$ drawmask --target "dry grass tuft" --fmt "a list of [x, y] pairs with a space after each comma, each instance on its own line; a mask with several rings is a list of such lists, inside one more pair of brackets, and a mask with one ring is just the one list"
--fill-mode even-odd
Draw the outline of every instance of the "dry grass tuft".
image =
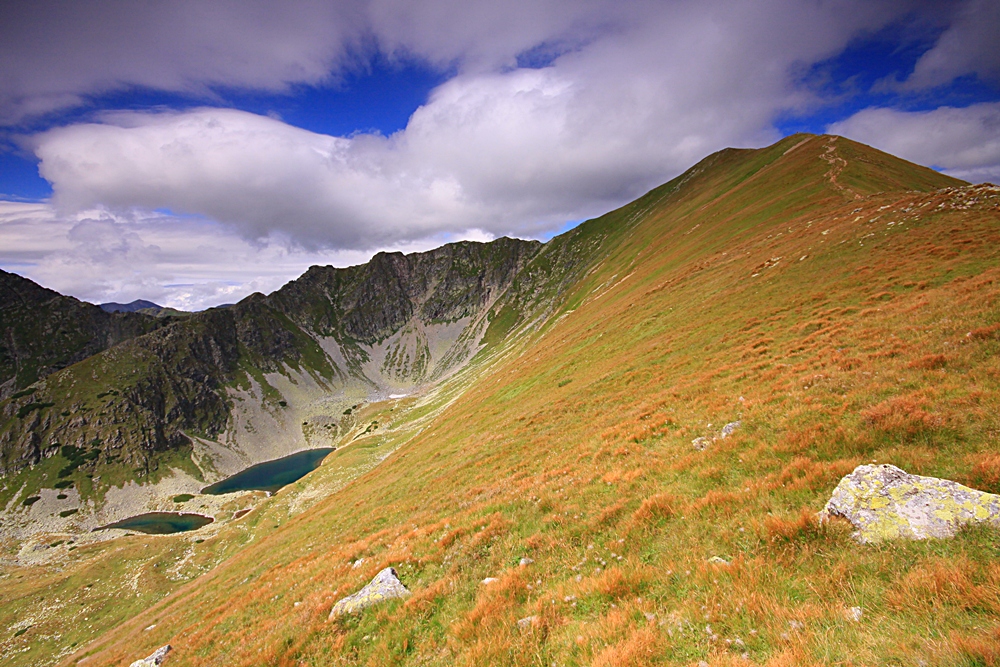
[[661, 635], [650, 628], [644, 627], [634, 631], [624, 640], [615, 644], [608, 646], [595, 655], [591, 663], [592, 667], [644, 667], [662, 663], [658, 658], [662, 641]]
[[892, 397], [866, 409], [862, 410], [861, 415], [865, 422], [875, 428], [885, 432], [899, 434], [911, 437], [919, 433], [942, 425], [942, 419], [926, 410], [928, 403], [927, 399], [918, 395], [909, 395]]
[[1000, 493], [1000, 453], [990, 452], [984, 452], [970, 457], [972, 461], [972, 468], [967, 477], [968, 485], [974, 488], [994, 493]]
[[1000, 667], [1000, 626], [995, 626], [992, 630], [986, 633], [971, 634], [956, 632], [952, 632], [950, 638], [957, 652], [973, 664], [988, 667]]
[[967, 558], [943, 560], [937, 559], [916, 566], [904, 575], [887, 595], [886, 600], [893, 608], [928, 612], [946, 607], [954, 607], [965, 610], [980, 610], [992, 613], [1000, 613], [1000, 565], [994, 564], [987, 566], [983, 572]]
[[909, 362], [907, 366], [914, 369], [933, 370], [944, 368], [948, 362], [948, 357], [942, 354], [929, 354]]
[[814, 538], [819, 535], [822, 529], [816, 514], [811, 508], [802, 507], [798, 514], [790, 517], [771, 515], [765, 518], [763, 524], [766, 537], [771, 542], [783, 541], [787, 542]]
[[680, 499], [672, 494], [666, 493], [661, 493], [644, 499], [640, 506], [632, 515], [632, 521], [634, 525], [641, 526], [672, 517], [680, 503]]

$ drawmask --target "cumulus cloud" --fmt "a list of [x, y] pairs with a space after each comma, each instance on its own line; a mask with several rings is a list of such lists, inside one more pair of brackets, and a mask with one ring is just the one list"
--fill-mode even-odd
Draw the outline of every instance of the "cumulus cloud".
[[135, 86], [207, 96], [215, 86], [281, 91], [296, 83], [313, 84], [331, 80], [359, 47], [365, 24], [361, 3], [300, 0], [293, 5], [257, 0], [180, 1], [139, 3], [128, 0], [101, 0], [97, 2], [62, 2], [58, 0], [39, 0], [28, 3], [0, 2], [0, 124], [13, 124], [35, 115], [80, 104], [88, 96]]
[[1000, 182], [1000, 103], [983, 103], [964, 108], [942, 107], [931, 111], [909, 112], [883, 108], [866, 109], [830, 126], [828, 132], [846, 136], [917, 163], [936, 166], [952, 176], [973, 182]]
[[[0, 7], [0, 126], [79, 103], [94, 94], [139, 87], [198, 95], [209, 105], [219, 90], [294, 91], [297, 84], [328, 84], [350, 67], [365, 67], [371, 54], [428, 64], [450, 74], [396, 134], [323, 135], [286, 124], [280, 118], [206, 107], [184, 111], [106, 113], [27, 138], [55, 195], [42, 213], [63, 230], [52, 237], [69, 249], [64, 262], [49, 254], [31, 269], [78, 294], [163, 295], [177, 303], [205, 303], [211, 298], [162, 286], [189, 283], [222, 299], [223, 277], [233, 270], [242, 295], [254, 275], [271, 276], [322, 257], [359, 258], [385, 247], [423, 248], [456, 238], [544, 237], [567, 222], [603, 213], [676, 175], [702, 157], [725, 146], [760, 146], [779, 138], [772, 124], [781, 114], [812, 111], [824, 103], [795, 75], [840, 54], [850, 42], [903, 22], [932, 5], [928, 0], [738, 1], [730, 0], [511, 0], [352, 0], [348, 1], [139, 3], [107, 0], [93, 3], [8, 3]], [[830, 128], [967, 178], [992, 178], [1000, 161], [989, 147], [997, 135], [990, 105], [926, 115], [871, 109]], [[962, 0], [940, 14], [948, 28], [903, 85], [922, 90], [970, 73], [987, 80], [997, 74], [995, 1]], [[206, 268], [228, 246], [247, 268], [226, 262], [217, 274]], [[946, 138], [927, 142], [929, 128]]]
[[[417, 10], [376, 3], [370, 9], [374, 33], [387, 50], [400, 49], [439, 61], [457, 58], [472, 64], [435, 90], [402, 131], [390, 136], [330, 137], [295, 128], [274, 119], [232, 110], [202, 109], [181, 113], [107, 115], [101, 121], [54, 129], [33, 138], [41, 174], [53, 184], [56, 203], [66, 212], [101, 204], [119, 211], [134, 207], [199, 214], [227, 223], [252, 240], [280, 230], [304, 246], [366, 249], [447, 232], [536, 236], [569, 220], [599, 214], [672, 177], [709, 152], [730, 145], [760, 145], [778, 138], [770, 123], [777, 112], [810, 103], [808, 95], [792, 87], [792, 66], [831, 57], [860, 29], [880, 26], [897, 15], [894, 6], [847, 1], [831, 5], [774, 0], [752, 6], [728, 2], [636, 3], [623, 8], [593, 1], [560, 14], [561, 3], [526, 3], [524, 15], [485, 4], [420, 3]], [[549, 43], [568, 45], [543, 68], [506, 68], [528, 46]], [[457, 36], [444, 39], [451, 27]]]
[[[154, 213], [114, 213], [98, 208], [63, 217], [48, 203], [21, 203], [0, 201], [0, 268], [20, 274], [49, 288], [95, 303], [142, 298], [184, 310], [197, 310], [223, 303], [234, 302], [254, 292], [270, 293], [314, 264], [348, 266], [367, 262], [373, 253], [360, 251], [307, 251], [293, 245], [277, 234], [256, 242], [247, 241], [221, 225], [205, 219]], [[418, 243], [398, 243], [386, 249], [417, 253], [457, 238], [445, 235]], [[487, 235], [472, 235], [473, 240], [491, 240]]]
[[958, 5], [953, 20], [931, 49], [924, 53], [917, 62], [904, 87], [912, 89], [926, 88], [950, 83], [955, 78], [966, 75], [976, 75], [983, 81], [1000, 82], [1000, 3], [995, 0], [971, 0], [966, 3]]

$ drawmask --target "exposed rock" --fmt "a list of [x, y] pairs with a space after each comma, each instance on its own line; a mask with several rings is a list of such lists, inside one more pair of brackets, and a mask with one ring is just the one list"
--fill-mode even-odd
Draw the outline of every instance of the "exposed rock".
[[721, 429], [720, 438], [723, 439], [727, 437], [741, 427], [742, 424], [740, 420], [728, 423]]
[[726, 566], [730, 565], [729, 561], [728, 561], [723, 558], [719, 556], [712, 556], [706, 561], [710, 564], [721, 565]]
[[538, 621], [538, 616], [533, 615], [533, 616], [526, 617], [518, 620], [517, 623], [519, 630], [525, 630], [530, 629], [532, 625], [536, 624]]
[[853, 622], [858, 622], [862, 619], [863, 613], [862, 608], [854, 606], [856, 607], [851, 607], [844, 610], [846, 619]]
[[165, 645], [146, 658], [135, 661], [129, 667], [156, 667], [162, 664], [168, 654], [173, 648], [169, 645]]
[[695, 449], [699, 451], [703, 451], [707, 448], [711, 441], [705, 437], [699, 437], [692, 440], [692, 445]]
[[519, 565], [523, 567], [534, 563], [533, 559], [526, 557], [522, 557], [519, 562]]
[[356, 593], [340, 600], [334, 605], [329, 616], [331, 620], [341, 615], [353, 613], [387, 600], [408, 597], [410, 593], [399, 580], [396, 571], [391, 567], [387, 567], [378, 573], [369, 584]]
[[498, 581], [498, 579], [493, 577], [485, 577], [481, 582], [482, 585], [489, 585], [497, 581]]
[[922, 539], [952, 537], [963, 524], [988, 522], [1000, 527], [1000, 496], [975, 490], [949, 480], [912, 475], [892, 465], [861, 465], [841, 480], [820, 517], [839, 516], [850, 521], [856, 529], [854, 536], [859, 542], [866, 543], [898, 538]]

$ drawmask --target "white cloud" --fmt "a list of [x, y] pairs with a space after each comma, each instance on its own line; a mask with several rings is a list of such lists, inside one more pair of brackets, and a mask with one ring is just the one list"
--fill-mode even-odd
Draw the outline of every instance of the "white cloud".
[[[95, 303], [110, 301], [128, 302], [138, 297], [183, 310], [196, 310], [240, 299], [256, 291], [269, 293], [315, 264], [346, 266], [364, 263], [373, 252], [345, 251], [308, 252], [291, 245], [279, 236], [273, 236], [256, 243], [248, 242], [217, 223], [202, 219], [151, 213], [112, 214], [105, 210], [90, 210], [62, 217], [50, 205], [0, 201], [0, 267], [28, 278], [50, 288]], [[400, 244], [388, 249], [409, 252], [426, 250], [457, 238], [441, 237], [414, 244]], [[471, 233], [471, 240], [490, 240], [489, 235]]]
[[908, 112], [882, 108], [865, 109], [842, 121], [832, 124], [827, 130], [832, 133], [843, 135], [920, 164], [932, 165], [955, 177], [974, 182], [989, 181], [1000, 184], [1000, 103], [983, 103], [964, 108], [942, 107], [931, 111]]
[[[798, 85], [795, 73], [839, 54], [852, 39], [872, 34], [925, 6], [924, 0], [738, 1], [594, 0], [435, 0], [280, 3], [240, 2], [141, 4], [124, 1], [0, 7], [0, 124], [80, 102], [86, 95], [138, 86], [210, 96], [216, 87], [279, 92], [294, 84], [326, 82], [376, 52], [412, 59], [455, 73], [411, 117], [405, 129], [393, 135], [326, 136], [290, 126], [280, 119], [222, 108], [156, 113], [119, 112], [37, 134], [29, 139], [55, 192], [48, 225], [70, 225], [52, 236], [54, 247], [68, 244], [68, 253], [45, 255], [32, 270], [75, 294], [173, 299], [176, 305], [226, 300], [226, 276], [235, 275], [236, 292], [277, 285], [319, 257], [361, 258], [384, 247], [430, 247], [450, 238], [547, 235], [567, 222], [600, 214], [667, 180], [710, 152], [728, 146], [760, 146], [777, 138], [773, 120], [788, 110], [808, 110], [823, 102]], [[834, 131], [890, 137], [880, 146], [926, 164], [938, 164], [962, 174], [993, 174], [999, 161], [991, 151], [997, 132], [988, 106], [924, 116], [881, 110], [861, 112]], [[951, 27], [918, 66], [909, 85], [924, 86], [969, 72], [991, 77], [997, 61], [991, 0], [960, 3]], [[930, 127], [945, 138], [916, 145], [915, 137]], [[526, 60], [542, 60], [544, 68], [517, 67]], [[162, 287], [180, 282], [196, 288]]]
[[[118, 113], [90, 123], [50, 130], [33, 139], [42, 175], [53, 183], [56, 204], [65, 212], [102, 204], [114, 210], [161, 209], [203, 215], [233, 226], [249, 239], [281, 232], [307, 247], [368, 249], [443, 233], [464, 234], [475, 228], [493, 235], [537, 236], [570, 220], [599, 214], [670, 178], [711, 151], [730, 145], [760, 145], [778, 138], [769, 124], [778, 111], [810, 103], [807, 95], [793, 89], [792, 72], [795, 64], [831, 57], [861, 28], [877, 27], [896, 16], [891, 7], [851, 1], [828, 5], [775, 0], [750, 6], [729, 2], [611, 4], [591, 2], [561, 13], [562, 3], [527, 5], [524, 15], [474, 3], [465, 9], [439, 2], [424, 2], [412, 16], [441, 17], [441, 21], [411, 21], [403, 8], [398, 16], [378, 4], [372, 10], [376, 38], [390, 51], [401, 49], [431, 59], [461, 58], [474, 64], [435, 90], [426, 104], [415, 111], [405, 129], [392, 136], [329, 137], [295, 128], [274, 119], [231, 110], [210, 109], [158, 114]], [[542, 69], [496, 69], [522, 50], [550, 39], [576, 45]]]
[[914, 89], [925, 88], [946, 84], [963, 75], [973, 74], [986, 81], [1000, 81], [1000, 11], [1000, 3], [995, 0], [971, 0], [957, 7], [953, 21], [933, 46], [918, 59], [913, 72], [904, 84], [904, 88]]

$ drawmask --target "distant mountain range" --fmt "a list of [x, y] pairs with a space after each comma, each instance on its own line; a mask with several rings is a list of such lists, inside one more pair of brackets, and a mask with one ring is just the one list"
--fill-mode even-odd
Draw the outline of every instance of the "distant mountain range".
[[126, 304], [111, 302], [99, 304], [99, 307], [106, 312], [137, 312], [145, 310], [159, 311], [164, 308], [150, 301], [138, 299]]

